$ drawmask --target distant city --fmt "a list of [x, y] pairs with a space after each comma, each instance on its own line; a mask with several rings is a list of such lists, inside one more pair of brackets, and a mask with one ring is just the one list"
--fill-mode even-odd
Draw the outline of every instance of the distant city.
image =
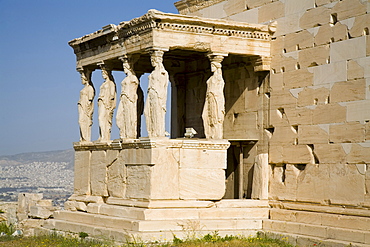
[[55, 206], [63, 206], [65, 201], [70, 197], [73, 192], [74, 169], [73, 162], [73, 150], [65, 150], [59, 151], [22, 154], [9, 156], [0, 156], [0, 201], [7, 201], [5, 202], [18, 201], [18, 193], [43, 193], [45, 199], [52, 199]]

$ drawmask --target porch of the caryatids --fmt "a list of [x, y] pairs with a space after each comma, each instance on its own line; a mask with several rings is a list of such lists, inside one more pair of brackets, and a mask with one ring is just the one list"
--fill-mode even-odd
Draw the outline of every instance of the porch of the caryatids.
[[116, 85], [113, 78], [112, 74], [112, 70], [107, 67], [104, 63], [99, 63], [104, 81], [100, 87], [100, 90], [98, 100], [98, 111], [99, 129], [100, 133], [99, 142], [105, 142], [110, 140], [111, 130], [112, 126], [112, 122], [114, 110], [116, 106]]
[[78, 106], [79, 120], [78, 119], [80, 130], [80, 142], [87, 142], [91, 141], [91, 128], [93, 121], [94, 101], [95, 93], [95, 89], [92, 83], [91, 78], [92, 70], [81, 68], [76, 68], [81, 75], [81, 81], [84, 86], [80, 93], [80, 97], [78, 102]]
[[208, 55], [209, 60], [210, 58], [212, 76], [206, 82], [207, 86], [205, 102], [202, 114], [205, 135], [207, 139], [223, 139], [223, 126], [225, 114], [225, 108], [224, 85], [225, 83], [222, 74], [222, 67], [221, 63], [226, 55], [224, 54], [218, 54], [212, 53]]
[[116, 119], [116, 123], [119, 129], [121, 139], [133, 139], [137, 138], [137, 129], [138, 113], [137, 109], [138, 93], [139, 80], [138, 79], [133, 68], [134, 60], [129, 56], [124, 56], [119, 58], [123, 64], [123, 69], [126, 74], [126, 76], [121, 83], [121, 89], [120, 100], [117, 111]]
[[167, 88], [169, 80], [169, 76], [163, 64], [163, 60], [164, 50], [154, 49], [150, 51], [151, 59], [151, 63], [154, 69], [149, 76], [148, 90], [147, 97], [144, 108], [144, 115], [146, 119], [146, 125], [149, 137], [165, 137], [165, 119], [167, 96]]

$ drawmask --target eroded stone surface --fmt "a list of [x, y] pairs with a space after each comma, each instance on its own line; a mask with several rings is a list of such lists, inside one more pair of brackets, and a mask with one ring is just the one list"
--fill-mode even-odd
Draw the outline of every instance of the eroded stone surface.
[[206, 82], [207, 86], [206, 97], [202, 115], [205, 133], [206, 138], [213, 139], [223, 139], [223, 126], [225, 114], [225, 101], [223, 93], [224, 87], [225, 82], [222, 76], [221, 63], [224, 57], [220, 55], [210, 55], [211, 65], [211, 70], [213, 74]]
[[124, 139], [129, 138], [133, 139], [137, 138], [137, 119], [138, 121], [137, 112], [137, 107], [138, 97], [137, 93], [139, 82], [132, 67], [133, 63], [131, 60], [131, 66], [127, 57], [123, 57], [123, 68], [126, 74], [126, 76], [121, 83], [121, 91], [120, 100], [117, 111], [116, 120], [117, 125], [120, 130], [120, 138]]
[[269, 172], [270, 172], [268, 162], [268, 154], [260, 154], [256, 156], [254, 166], [253, 180], [252, 195], [251, 194], [252, 199], [268, 199], [268, 192]]
[[112, 123], [113, 113], [116, 106], [116, 86], [110, 70], [107, 70], [105, 66], [102, 64], [102, 76], [105, 81], [100, 87], [98, 102], [98, 108], [99, 112], [98, 113], [100, 136], [99, 141], [106, 141], [110, 140], [110, 138]]
[[79, 119], [80, 131], [80, 141], [91, 141], [91, 131], [92, 121], [94, 106], [93, 102], [95, 94], [95, 90], [92, 84], [91, 79], [91, 71], [86, 71], [80, 70], [81, 76], [81, 80], [84, 87], [80, 92], [80, 98], [78, 102]]
[[148, 94], [147, 99], [145, 104], [144, 113], [146, 120], [146, 124], [149, 137], [165, 137], [165, 119], [167, 96], [167, 87], [169, 79], [168, 73], [165, 69], [163, 65], [163, 56], [164, 52], [160, 50], [154, 50], [151, 54], [151, 63], [154, 69], [148, 78], [149, 82], [148, 89]]

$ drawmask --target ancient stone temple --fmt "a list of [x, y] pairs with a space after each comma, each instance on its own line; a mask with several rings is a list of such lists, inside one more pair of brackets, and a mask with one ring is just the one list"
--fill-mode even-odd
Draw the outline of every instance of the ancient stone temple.
[[[115, 25], [111, 24], [91, 34], [69, 41], [77, 57], [77, 70], [81, 73], [82, 87], [78, 104], [80, 131], [80, 141], [75, 143], [75, 178], [74, 193], [66, 203], [66, 210], [56, 212], [44, 227], [65, 231], [80, 232], [121, 241], [134, 237], [145, 241], [170, 240], [174, 236], [183, 237], [191, 231], [201, 234], [217, 231], [221, 234], [235, 234], [254, 235], [258, 230], [275, 237], [286, 236], [295, 244], [323, 243], [331, 246], [370, 245], [370, 171], [368, 167], [370, 160], [370, 73], [369, 46], [370, 2], [362, 0], [182, 0], [174, 4], [181, 14], [170, 14], [152, 10], [141, 17]], [[165, 118], [167, 101], [171, 104], [171, 136], [166, 135]], [[91, 140], [91, 125], [99, 124], [99, 140]], [[105, 81], [97, 86], [90, 77], [98, 70]], [[127, 75], [122, 82], [115, 82], [112, 71], [122, 71]], [[144, 115], [148, 137], [140, 137], [141, 115]], [[142, 87], [141, 75], [149, 73], [147, 89]], [[111, 138], [111, 128], [119, 128], [119, 136]], [[98, 123], [92, 123], [92, 114], [98, 114]], [[121, 83], [121, 93], [116, 90], [116, 83]], [[171, 87], [171, 96], [167, 95], [167, 87]], [[115, 118], [117, 126], [112, 124]]]

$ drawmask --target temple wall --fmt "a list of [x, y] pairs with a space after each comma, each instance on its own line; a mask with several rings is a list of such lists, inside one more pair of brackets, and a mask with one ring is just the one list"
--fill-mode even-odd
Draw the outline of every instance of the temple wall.
[[[189, 15], [218, 18], [264, 24], [273, 21], [277, 21], [277, 30], [273, 39], [271, 50], [272, 57], [270, 79], [270, 108], [268, 125], [272, 133], [269, 143], [269, 160], [272, 170], [269, 196], [273, 199], [306, 201], [320, 203], [344, 204], [355, 206], [369, 206], [369, 197], [366, 186], [370, 173], [366, 171], [367, 165], [370, 161], [369, 122], [370, 118], [370, 73], [368, 27], [370, 20], [370, 5], [367, 1], [355, 0], [331, 1], [327, 0], [273, 1], [230, 0], [220, 2], [191, 13], [187, 10]], [[242, 121], [241, 133], [233, 132], [237, 137], [251, 126], [248, 121], [255, 122], [250, 118]], [[255, 111], [256, 106], [248, 103], [246, 113]], [[231, 76], [238, 76], [238, 72], [229, 74], [225, 71], [225, 80]], [[226, 86], [225, 95], [229, 96], [231, 91]], [[224, 136], [228, 135], [228, 127], [227, 123]], [[246, 80], [250, 80], [246, 74], [241, 76]], [[230, 121], [231, 116], [227, 114], [226, 121]], [[259, 102], [255, 99], [249, 102]], [[236, 101], [245, 99], [241, 97]]]
[[[262, 123], [264, 130], [260, 129], [258, 148], [260, 154], [266, 148], [269, 155], [270, 176], [269, 187], [269, 199], [283, 203], [287, 201], [293, 202], [294, 207], [278, 204], [272, 206], [283, 209], [272, 211], [271, 220], [263, 226], [266, 230], [283, 232], [369, 244], [367, 220], [361, 211], [348, 212], [347, 206], [358, 210], [370, 207], [370, 172], [369, 168], [370, 160], [370, 51], [369, 27], [370, 21], [370, 2], [365, 0], [237, 0], [215, 1], [213, 6], [192, 8], [179, 8], [181, 14], [266, 24], [271, 21], [276, 21], [277, 29], [272, 41], [271, 52], [272, 57], [268, 91], [268, 103], [260, 102], [260, 106], [266, 108], [258, 113], [266, 115]], [[240, 125], [243, 134], [250, 128], [251, 123], [243, 119]], [[322, 205], [315, 208], [304, 208], [303, 204], [312, 205]], [[303, 217], [318, 217], [309, 222], [301, 219]], [[340, 217], [348, 223], [338, 224]], [[320, 225], [321, 229], [312, 227], [308, 224]], [[306, 210], [315, 213], [304, 215]], [[228, 114], [224, 123], [230, 121]], [[224, 94], [229, 95], [227, 86]], [[247, 105], [251, 109], [255, 109], [253, 105]], [[336, 212], [336, 207], [344, 209]], [[329, 209], [323, 205], [331, 205]], [[224, 78], [228, 78], [227, 71]], [[266, 133], [270, 138], [265, 138]], [[353, 230], [343, 229], [347, 227]]]
[[224, 137], [226, 139], [258, 139], [257, 115], [258, 107], [258, 99], [259, 95], [257, 91], [259, 86], [258, 76], [254, 73], [253, 68], [250, 64], [247, 59], [240, 58], [230, 55], [230, 57], [224, 61], [224, 70], [223, 74], [225, 82], [225, 97], [226, 103], [225, 108]]

